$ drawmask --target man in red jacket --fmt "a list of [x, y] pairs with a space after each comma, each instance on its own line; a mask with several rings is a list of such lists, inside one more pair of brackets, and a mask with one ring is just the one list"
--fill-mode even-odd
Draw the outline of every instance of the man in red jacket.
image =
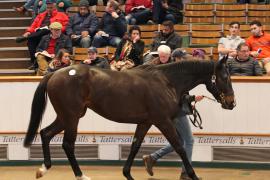
[[46, 1], [47, 7], [47, 8], [45, 12], [39, 14], [34, 20], [30, 27], [28, 27], [25, 33], [21, 36], [16, 38], [16, 42], [19, 43], [28, 40], [27, 46], [28, 46], [29, 51], [32, 65], [28, 69], [33, 69], [37, 68], [37, 65], [35, 57], [36, 49], [42, 37], [43, 36], [49, 34], [50, 32], [49, 28], [48, 28], [50, 24], [54, 22], [58, 22], [62, 24], [62, 28], [61, 31], [64, 32], [69, 19], [67, 15], [66, 14], [62, 12], [58, 12], [56, 9], [56, 4], [49, 0]]

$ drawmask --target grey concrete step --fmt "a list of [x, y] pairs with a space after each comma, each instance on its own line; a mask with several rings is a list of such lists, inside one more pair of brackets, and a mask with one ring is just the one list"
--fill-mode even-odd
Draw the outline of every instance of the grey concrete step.
[[29, 58], [29, 53], [27, 47], [9, 47], [7, 48], [0, 48], [0, 57], [3, 58]]
[[14, 7], [20, 7], [24, 5], [25, 4], [25, 0], [13, 0], [15, 1], [11, 0], [1, 0], [0, 3], [0, 8], [3, 9], [12, 9]]
[[22, 35], [25, 31], [27, 27], [0, 27], [0, 37], [16, 37]]
[[0, 4], [0, 16], [1, 18], [8, 17], [31, 17], [31, 13], [26, 13], [28, 14], [24, 13], [26, 14], [16, 12], [14, 9], [1, 9], [1, 2]]
[[0, 48], [3, 47], [26, 47], [27, 45], [27, 41], [25, 41], [21, 43], [16, 43], [15, 38], [17, 37], [0, 37]]
[[31, 23], [31, 18], [29, 17], [18, 17], [16, 18], [0, 18], [0, 27], [23, 27], [21, 26], [28, 27]]
[[0, 76], [4, 76], [7, 75], [5, 76], [15, 75], [22, 76], [20, 75], [28, 76], [26, 75], [31, 76], [35, 75], [35, 71], [34, 70], [22, 69], [0, 69]]
[[0, 58], [0, 69], [26, 69], [31, 65], [30, 60], [29, 58]]

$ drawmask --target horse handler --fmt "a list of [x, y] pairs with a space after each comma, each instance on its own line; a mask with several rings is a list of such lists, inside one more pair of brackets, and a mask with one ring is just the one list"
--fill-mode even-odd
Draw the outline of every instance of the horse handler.
[[[179, 108], [177, 116], [173, 119], [178, 134], [180, 139], [180, 144], [183, 143], [185, 144], [182, 144], [185, 149], [188, 159], [191, 163], [192, 159], [192, 155], [194, 140], [192, 132], [187, 115], [193, 114], [192, 113], [192, 107], [191, 103], [193, 102], [197, 102], [201, 101], [204, 97], [205, 96], [198, 96], [190, 95], [187, 93], [183, 95], [181, 103], [179, 106]], [[146, 170], [150, 176], [153, 176], [153, 166], [156, 164], [157, 160], [161, 158], [167, 154], [172, 152], [174, 151], [173, 147], [169, 144], [164, 147], [156, 151], [149, 155], [144, 155], [143, 158]], [[177, 50], [173, 51], [171, 56], [173, 60], [173, 61], [181, 59], [183, 54], [176, 51], [179, 49], [175, 49]], [[184, 165], [182, 165], [182, 172], [180, 178], [180, 180], [191, 180], [191, 179], [186, 172]]]

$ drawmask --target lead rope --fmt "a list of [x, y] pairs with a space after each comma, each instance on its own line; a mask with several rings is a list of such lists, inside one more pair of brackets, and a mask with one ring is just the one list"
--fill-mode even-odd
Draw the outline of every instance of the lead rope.
[[[189, 114], [189, 119], [195, 127], [197, 127], [201, 129], [203, 129], [202, 124], [202, 120], [200, 115], [197, 109], [196, 108], [196, 101], [193, 106], [192, 104], [192, 115], [190, 115]], [[192, 116], [194, 117], [192, 118], [191, 116]]]
[[[192, 104], [192, 115], [189, 115], [189, 119], [195, 127], [199, 127], [197, 128], [203, 129], [202, 124], [202, 120], [200, 115], [197, 109], [196, 110], [196, 106], [195, 106], [197, 102], [195, 102], [193, 106]], [[203, 97], [214, 102], [217, 102], [218, 103], [216, 99], [208, 97], [208, 96], [203, 95]], [[193, 119], [192, 117], [193, 115]]]

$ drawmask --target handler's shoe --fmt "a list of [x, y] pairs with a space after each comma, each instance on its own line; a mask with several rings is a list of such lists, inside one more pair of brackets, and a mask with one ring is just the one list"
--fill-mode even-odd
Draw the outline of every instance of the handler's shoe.
[[[181, 175], [179, 179], [180, 180], [191, 180], [193, 179], [189, 177], [187, 173], [183, 172], [185, 173], [181, 173]], [[200, 177], [197, 178], [200, 180], [202, 180], [202, 178]]]
[[153, 170], [152, 169], [156, 162], [150, 155], [143, 155], [143, 159], [145, 166], [146, 170], [150, 176], [153, 176]]

